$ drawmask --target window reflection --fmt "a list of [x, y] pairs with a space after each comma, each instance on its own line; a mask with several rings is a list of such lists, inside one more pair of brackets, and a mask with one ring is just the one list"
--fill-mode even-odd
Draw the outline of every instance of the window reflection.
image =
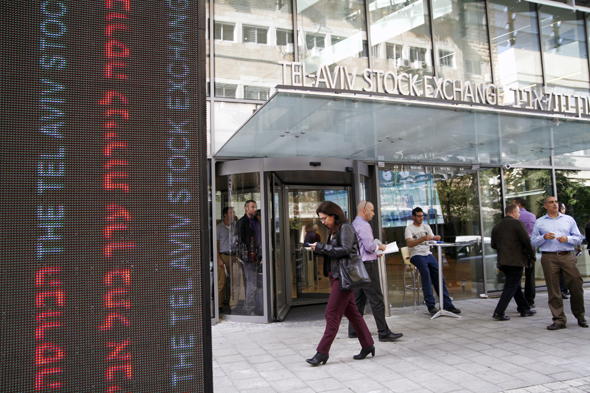
[[477, 83], [487, 83], [492, 82], [490, 63], [489, 47], [487, 37], [487, 23], [485, 15], [485, 2], [481, 0], [432, 0], [433, 18], [433, 34], [437, 50], [437, 60], [440, 66], [440, 77], [469, 81]]
[[282, 1], [254, 0], [250, 1], [234, 0], [215, 0], [214, 8], [215, 72], [215, 85], [214, 92], [216, 97], [259, 100], [266, 101], [273, 92], [276, 85], [282, 84], [281, 68], [276, 64], [282, 61], [293, 62], [293, 19], [290, 1]]
[[[396, 70], [401, 72], [424, 75], [433, 75], [429, 17], [427, 3], [422, 0], [394, 1], [386, 1], [376, 0], [369, 3], [369, 10], [371, 37], [373, 48], [373, 68], [384, 70]], [[420, 77], [418, 85], [422, 82]]]
[[[368, 67], [368, 48], [366, 43], [367, 37], [365, 29], [365, 14], [364, 1], [360, 0], [337, 1], [327, 0], [310, 1], [306, 0], [297, 0], [299, 54], [300, 59], [305, 65], [306, 73], [316, 73], [320, 67], [327, 66], [331, 72], [336, 65], [347, 67], [347, 72], [351, 73], [356, 68], [357, 75], [354, 88], [358, 89], [362, 86], [361, 71]], [[306, 84], [310, 85], [315, 81], [307, 79]], [[327, 87], [320, 84], [320, 87]]]
[[[215, 248], [218, 267], [219, 293], [218, 294], [220, 311], [225, 314], [253, 316], [259, 316], [264, 314], [263, 303], [263, 270], [261, 242], [263, 230], [261, 221], [257, 218], [256, 211], [261, 208], [260, 193], [260, 181], [258, 172], [225, 176], [221, 176], [216, 179], [216, 207], [220, 213], [216, 221], [217, 244]], [[225, 281], [225, 287], [220, 283]]]
[[540, 12], [542, 41], [544, 56], [544, 66], [547, 79], [546, 84], [551, 87], [555, 87], [558, 93], [567, 94], [573, 94], [580, 92], [587, 94], [590, 87], [589, 80], [586, 40], [584, 25], [584, 18], [582, 12], [575, 12], [547, 6], [543, 6]]
[[[405, 228], [413, 222], [411, 212], [414, 207], [420, 206], [425, 213], [424, 223], [430, 225], [434, 233], [441, 236], [445, 242], [467, 242], [480, 238], [479, 203], [477, 188], [477, 173], [468, 168], [454, 167], [389, 166], [379, 171], [383, 240], [387, 242], [396, 241], [400, 248], [406, 246]], [[481, 244], [465, 244], [460, 246], [444, 248], [443, 269], [449, 292], [453, 298], [472, 297], [478, 293], [483, 293], [483, 269]], [[387, 255], [388, 273], [391, 288], [397, 287], [402, 284], [394, 280], [401, 281], [403, 264], [398, 254]], [[401, 304], [403, 293], [390, 293], [393, 303]]]

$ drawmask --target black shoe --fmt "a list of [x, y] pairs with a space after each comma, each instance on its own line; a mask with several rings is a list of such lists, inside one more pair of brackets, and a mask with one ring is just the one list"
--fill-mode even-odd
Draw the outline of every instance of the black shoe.
[[322, 364], [326, 364], [329, 358], [329, 354], [324, 354], [317, 352], [314, 356], [314, 357], [310, 359], [306, 359], [306, 362], [312, 365], [312, 366], [316, 366]]
[[537, 313], [535, 310], [529, 310], [531, 309], [520, 312], [521, 317], [533, 316], [533, 315]]
[[436, 314], [439, 310], [434, 306], [428, 306], [428, 310], [430, 314]]
[[445, 311], [447, 311], [451, 312], [455, 314], [460, 314], [461, 312], [461, 310], [456, 308], [456, 307], [452, 306], [454, 307], [449, 308], [445, 308]]
[[559, 324], [555, 323], [551, 324], [552, 325], [547, 326], [547, 330], [554, 330], [565, 329], [566, 327], [566, 325]]
[[501, 321], [506, 321], [510, 320], [510, 317], [508, 316], [498, 314], [494, 313], [492, 318]]
[[353, 359], [357, 360], [361, 360], [366, 358], [369, 354], [372, 354], [373, 358], [375, 355], [375, 349], [374, 345], [372, 345], [369, 347], [361, 349], [361, 351], [358, 355], [354, 355], [353, 358]]
[[587, 321], [585, 320], [587, 319], [578, 319], [578, 325], [583, 328], [588, 328], [589, 326]]
[[568, 295], [564, 292], [561, 293], [562, 299], [569, 299]]
[[352, 333], [349, 333], [348, 336], [350, 338], [356, 338], [358, 337], [356, 333], [356, 332]]
[[390, 342], [402, 337], [404, 335], [401, 333], [393, 333], [393, 332], [385, 336], [379, 336], [379, 341], [382, 342]]

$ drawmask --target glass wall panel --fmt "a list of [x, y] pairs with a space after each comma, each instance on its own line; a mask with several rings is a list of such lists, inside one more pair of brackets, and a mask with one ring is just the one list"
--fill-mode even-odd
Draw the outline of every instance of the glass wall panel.
[[554, 87], [557, 93], [566, 94], [582, 93], [587, 95], [590, 88], [584, 20], [583, 13], [570, 11], [565, 9], [543, 6], [540, 10], [542, 42], [544, 54], [544, 66], [547, 79], [546, 84], [550, 87]]
[[282, 70], [278, 62], [284, 61], [289, 62], [294, 61], [292, 5], [290, 1], [262, 0], [214, 0], [214, 27], [213, 38], [215, 42], [215, 96], [241, 99], [266, 100], [274, 93], [274, 87], [282, 83]]
[[[432, 201], [437, 195], [442, 212], [442, 220], [437, 216], [437, 231], [445, 242], [473, 242], [481, 238], [477, 172], [467, 168], [447, 167], [434, 167], [432, 171]], [[481, 243], [472, 244], [455, 247], [444, 248], [443, 269], [450, 296], [455, 299], [473, 297], [484, 292], [482, 250]]]
[[495, 168], [480, 171], [480, 185], [484, 242], [486, 278], [487, 291], [498, 291], [503, 289], [503, 285], [505, 281], [505, 276], [497, 267], [497, 251], [491, 248], [491, 233], [493, 228], [503, 217], [503, 210], [501, 190], [501, 178], [500, 169]]
[[213, 153], [214, 155], [232, 135], [250, 118], [257, 107], [255, 104], [250, 104], [223, 102], [216, 101], [214, 104], [214, 119], [215, 121], [213, 133], [214, 146]]
[[[538, 218], [546, 214], [546, 210], [543, 206], [544, 200], [547, 196], [553, 196], [553, 185], [552, 181], [551, 170], [545, 169], [530, 169], [516, 168], [504, 172], [505, 196], [505, 204], [513, 203], [514, 198], [519, 197], [525, 199], [525, 206], [526, 210], [534, 214]], [[536, 286], [545, 285], [543, 270], [540, 261], [540, 253], [537, 258], [540, 262], [535, 264], [535, 274]]]
[[[298, 24], [298, 41], [300, 61], [304, 64], [306, 73], [316, 73], [323, 67], [327, 67], [320, 71], [330, 75], [319, 74], [317, 80], [333, 77], [337, 66], [346, 67], [347, 73], [352, 73], [356, 68], [353, 88], [360, 88], [363, 84], [360, 72], [368, 67], [368, 50], [366, 46], [367, 37], [365, 29], [365, 8], [363, 0], [334, 1], [330, 0], [297, 0]], [[315, 86], [316, 80], [306, 79], [306, 84]], [[319, 87], [326, 87], [326, 83], [319, 83]]]
[[[435, 235], [441, 235], [444, 242], [464, 242], [473, 241], [480, 237], [479, 220], [479, 200], [477, 190], [477, 173], [463, 168], [407, 166], [389, 166], [379, 171], [383, 241], [389, 243], [396, 241], [399, 248], [407, 246], [405, 238], [405, 228], [413, 223], [411, 212], [413, 208], [420, 206], [425, 213], [425, 223], [430, 225]], [[443, 270], [450, 295], [456, 299], [472, 297], [483, 292], [483, 265], [481, 255], [481, 246], [470, 244], [454, 248], [446, 248], [443, 258]], [[391, 304], [398, 306], [402, 304], [404, 295], [403, 274], [404, 265], [400, 254], [388, 254], [386, 258], [390, 291]]]
[[[431, 35], [427, 3], [423, 0], [395, 1], [388, 2], [377, 0], [369, 2], [369, 12], [371, 39], [373, 47], [373, 68], [377, 70], [395, 70], [402, 72], [420, 75], [433, 75]], [[449, 54], [442, 61], [453, 63], [453, 55]], [[421, 76], [418, 82], [422, 83]]]
[[487, 23], [485, 13], [485, 0], [432, 0], [433, 23], [432, 27], [436, 51], [435, 57], [439, 63], [440, 77], [480, 83], [492, 82], [490, 62], [490, 54], [487, 35]]
[[[215, 203], [219, 213], [215, 221], [218, 243], [216, 247], [216, 260], [218, 264], [218, 274], [223, 274], [227, 271], [226, 292], [219, 294], [220, 306], [222, 313], [234, 315], [263, 315], [263, 269], [261, 245], [261, 223], [256, 217], [256, 210], [261, 208], [260, 191], [260, 181], [258, 173], [249, 173], [217, 177]], [[228, 208], [227, 221], [222, 218], [223, 209]], [[256, 202], [246, 204], [250, 199]], [[257, 224], [251, 224], [250, 218]]]
[[496, 84], [505, 88], [501, 104], [515, 103], [514, 92], [510, 91], [511, 88], [539, 88], [543, 84], [536, 5], [528, 2], [516, 2], [512, 0], [494, 0], [489, 2], [490, 32], [492, 44], [492, 54], [494, 58], [494, 71], [496, 79]]
[[572, 167], [575, 168], [590, 168], [590, 150], [582, 150], [553, 157], [554, 166]]
[[590, 256], [587, 249], [590, 235], [586, 229], [590, 230], [590, 171], [566, 171], [556, 170], [556, 181], [558, 200], [566, 205], [566, 214], [571, 216], [575, 219], [581, 233], [586, 239], [585, 244], [582, 248], [582, 253], [577, 260], [577, 265], [585, 282], [590, 281]]

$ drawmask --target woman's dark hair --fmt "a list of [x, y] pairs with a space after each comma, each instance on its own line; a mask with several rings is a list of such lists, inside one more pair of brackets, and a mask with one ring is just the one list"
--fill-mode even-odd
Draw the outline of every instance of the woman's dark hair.
[[340, 228], [342, 224], [348, 221], [342, 209], [336, 204], [330, 201], [325, 201], [320, 204], [316, 210], [316, 213], [319, 215], [320, 212], [329, 216], [333, 216], [335, 220], [333, 228], [329, 231], [333, 234], [337, 232]]

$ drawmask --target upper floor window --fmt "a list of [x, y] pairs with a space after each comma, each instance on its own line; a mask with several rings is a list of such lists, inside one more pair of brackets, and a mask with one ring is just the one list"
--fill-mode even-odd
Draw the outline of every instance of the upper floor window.
[[415, 61], [426, 61], [426, 48], [410, 47], [410, 61], [414, 62]]
[[293, 35], [292, 31], [288, 30], [277, 29], [276, 32], [276, 42], [278, 46], [286, 46], [289, 44], [293, 44]]
[[218, 97], [236, 98], [237, 85], [232, 84], [216, 83], [215, 84], [215, 96]]
[[264, 27], [254, 26], [243, 26], [243, 41], [248, 42], [262, 44], [267, 44], [268, 40], [268, 28]]
[[402, 58], [402, 47], [403, 46], [394, 44], [386, 43], [386, 58], [395, 60], [396, 59]]
[[244, 89], [244, 94], [246, 99], [261, 100], [268, 100], [269, 96], [270, 90], [269, 88], [260, 87], [256, 86], [245, 86]]
[[315, 48], [325, 49], [325, 36], [323, 35], [307, 33], [306, 36], [306, 46], [308, 50]]
[[440, 66], [454, 67], [454, 52], [444, 50], [440, 50], [438, 51], [439, 55]]
[[229, 41], [233, 41], [235, 40], [234, 35], [234, 25], [232, 24], [227, 23], [215, 22], [215, 37], [213, 37], [217, 40]]

